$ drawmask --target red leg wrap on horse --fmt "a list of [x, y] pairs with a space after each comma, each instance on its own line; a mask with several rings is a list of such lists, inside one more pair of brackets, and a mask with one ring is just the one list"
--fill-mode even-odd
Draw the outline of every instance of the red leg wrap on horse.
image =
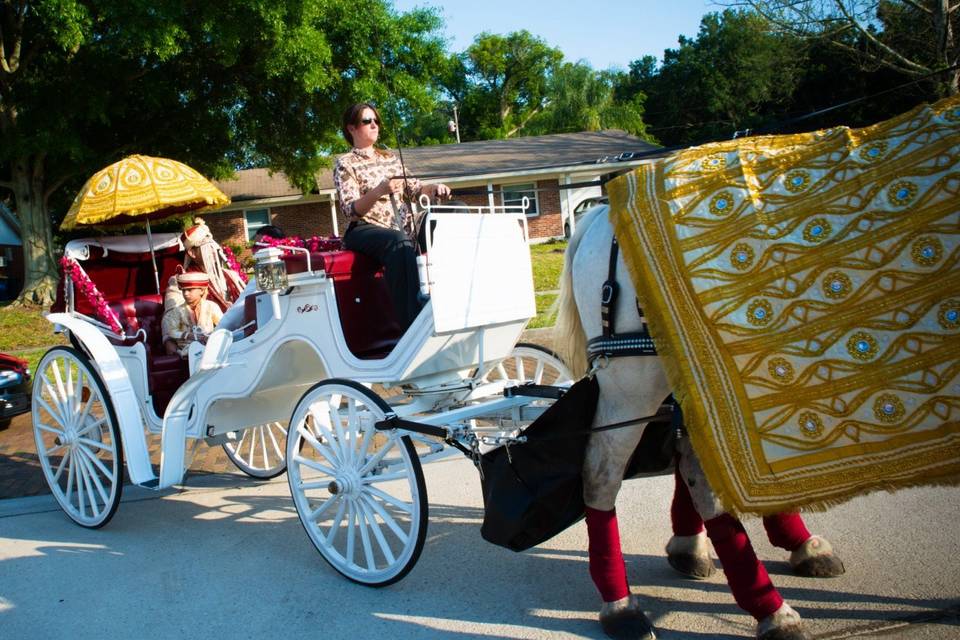
[[763, 522], [768, 538], [772, 545], [790, 551], [794, 551], [810, 538], [811, 534], [806, 527], [799, 513], [781, 513], [776, 515], [763, 517]]
[[673, 535], [678, 536], [695, 536], [703, 530], [703, 521], [696, 509], [686, 483], [681, 476], [678, 465], [675, 469], [675, 486], [671, 508], [671, 519]]
[[775, 612], [784, 603], [782, 598], [772, 583], [764, 567], [757, 557], [748, 536], [740, 522], [729, 514], [724, 514], [705, 522], [706, 530], [721, 563], [729, 585], [737, 604], [759, 621]]
[[589, 569], [591, 577], [605, 603], [619, 600], [629, 595], [625, 566], [621, 548], [616, 510], [602, 511], [586, 507], [586, 521], [588, 530], [589, 550]]

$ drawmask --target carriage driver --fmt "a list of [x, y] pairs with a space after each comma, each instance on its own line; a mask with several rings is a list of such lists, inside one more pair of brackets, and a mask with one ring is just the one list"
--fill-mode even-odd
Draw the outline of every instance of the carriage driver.
[[404, 168], [396, 155], [375, 147], [379, 137], [381, 119], [372, 104], [358, 102], [343, 113], [342, 134], [353, 150], [337, 159], [333, 175], [342, 213], [351, 220], [342, 240], [346, 249], [368, 255], [383, 264], [388, 288], [400, 324], [405, 330], [416, 318], [423, 304], [419, 296], [419, 280], [416, 258], [417, 221], [404, 199], [413, 199], [424, 193], [433, 200], [448, 197], [451, 190], [444, 184], [423, 184], [417, 179], [405, 174]]
[[207, 298], [210, 279], [207, 274], [200, 272], [187, 272], [176, 276], [178, 285], [183, 294], [184, 302], [165, 311], [162, 321], [162, 337], [165, 351], [169, 355], [175, 354], [186, 357], [190, 343], [194, 341], [206, 342], [206, 337], [215, 327], [222, 317], [222, 312], [219, 306]]

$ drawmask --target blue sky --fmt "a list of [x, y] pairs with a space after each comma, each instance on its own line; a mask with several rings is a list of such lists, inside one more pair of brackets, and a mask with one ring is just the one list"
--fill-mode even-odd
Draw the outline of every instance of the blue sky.
[[562, 1], [549, 2], [526, 0], [394, 0], [393, 4], [400, 11], [407, 11], [415, 7], [432, 6], [440, 9], [446, 23], [446, 34], [451, 39], [450, 50], [460, 52], [471, 44], [475, 35], [483, 31], [502, 34], [525, 29], [545, 40], [548, 44], [562, 50], [569, 61], [584, 59], [595, 69], [605, 69], [612, 66], [626, 68], [630, 61], [649, 54], [661, 59], [665, 48], [676, 48], [678, 35], [696, 36], [702, 14], [723, 10], [712, 0], [587, 0], [576, 2]]

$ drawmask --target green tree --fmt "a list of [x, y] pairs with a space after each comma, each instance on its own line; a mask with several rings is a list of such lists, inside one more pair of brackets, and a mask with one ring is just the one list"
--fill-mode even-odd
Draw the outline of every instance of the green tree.
[[624, 72], [606, 71], [596, 71], [584, 63], [565, 63], [558, 66], [549, 77], [545, 104], [541, 113], [533, 119], [525, 130], [532, 135], [541, 134], [586, 131], [617, 128], [642, 137], [646, 136], [643, 114], [643, 104], [645, 97], [642, 92], [637, 92], [618, 102], [615, 95], [615, 88]]
[[478, 35], [471, 46], [459, 57], [459, 67], [452, 65], [453, 70], [459, 69], [469, 84], [451, 87], [450, 93], [461, 106], [461, 134], [464, 139], [508, 138], [518, 134], [546, 105], [550, 74], [563, 59], [562, 53], [526, 31], [522, 30], [505, 36], [486, 33]]
[[0, 0], [0, 198], [10, 198], [22, 228], [25, 259], [25, 288], [20, 300], [46, 304], [53, 295], [55, 268], [52, 230], [86, 176], [127, 154], [136, 152], [177, 158], [216, 178], [229, 175], [236, 167], [267, 166], [287, 172], [300, 187], [313, 187], [315, 172], [340, 145], [339, 120], [343, 109], [352, 102], [369, 99], [397, 114], [432, 105], [436, 97], [430, 88], [446, 49], [437, 31], [442, 23], [431, 9], [397, 14], [386, 0], [289, 0], [285, 2], [225, 0], [215, 3], [169, 0]]
[[960, 69], [955, 68], [960, 62], [960, 1], [943, 0], [747, 0], [735, 4], [748, 5], [778, 30], [805, 38], [825, 39], [862, 62], [868, 69], [881, 65], [913, 78], [927, 77], [933, 74], [933, 98], [957, 94], [960, 89]]
[[645, 58], [634, 62], [615, 93], [622, 98], [631, 92], [641, 91], [647, 95], [645, 116], [649, 132], [668, 145], [697, 143], [730, 136], [734, 131], [761, 126], [780, 116], [788, 107], [803, 68], [802, 49], [796, 40], [769, 32], [767, 22], [752, 12], [727, 10], [720, 14], [712, 13], [703, 17], [696, 40], [680, 36], [679, 48], [665, 51], [661, 68], [655, 74], [651, 58]]

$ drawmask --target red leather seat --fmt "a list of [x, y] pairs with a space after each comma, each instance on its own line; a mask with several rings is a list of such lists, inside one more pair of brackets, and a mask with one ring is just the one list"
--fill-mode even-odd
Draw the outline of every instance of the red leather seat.
[[[333, 280], [341, 325], [348, 348], [359, 359], [380, 359], [389, 354], [403, 333], [398, 321], [383, 275], [383, 269], [379, 262], [365, 255], [346, 250], [312, 253], [311, 262], [314, 269], [322, 264], [327, 276]], [[289, 275], [306, 271], [306, 257], [300, 252], [284, 258]]]

